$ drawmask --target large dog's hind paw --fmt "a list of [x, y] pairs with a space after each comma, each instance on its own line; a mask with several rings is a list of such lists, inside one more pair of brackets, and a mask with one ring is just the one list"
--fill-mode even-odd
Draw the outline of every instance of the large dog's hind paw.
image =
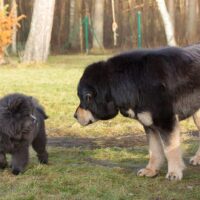
[[193, 165], [200, 165], [200, 155], [197, 155], [193, 156], [190, 160], [190, 164]]
[[175, 172], [168, 172], [166, 176], [166, 178], [172, 181], [175, 180], [181, 180], [183, 176], [183, 175], [182, 171], [177, 172], [173, 171]]
[[154, 177], [158, 175], [159, 171], [158, 170], [154, 170], [149, 168], [142, 168], [144, 169], [140, 169], [137, 174], [139, 176]]

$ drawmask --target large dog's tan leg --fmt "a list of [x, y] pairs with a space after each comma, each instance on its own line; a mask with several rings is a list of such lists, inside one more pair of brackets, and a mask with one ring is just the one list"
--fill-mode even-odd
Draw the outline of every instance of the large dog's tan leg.
[[137, 174], [138, 176], [142, 176], [153, 177], [157, 175], [159, 171], [159, 170], [162, 165], [164, 161], [164, 153], [160, 137], [159, 133], [155, 131], [149, 130], [151, 129], [146, 129], [149, 145], [149, 157], [150, 155], [148, 166], [147, 164], [146, 168], [140, 169]]
[[[200, 165], [200, 145], [196, 153], [190, 160], [190, 164], [195, 165]], [[196, 125], [200, 132], [200, 110], [198, 110], [193, 116], [194, 121]]]
[[168, 172], [166, 176], [167, 179], [172, 180], [181, 180], [183, 175], [183, 172], [182, 172], [185, 167], [182, 157], [182, 155], [180, 145], [180, 133], [179, 124], [178, 120], [176, 120], [175, 125], [167, 140], [166, 141], [163, 135], [162, 137], [162, 141], [164, 150], [168, 163]]

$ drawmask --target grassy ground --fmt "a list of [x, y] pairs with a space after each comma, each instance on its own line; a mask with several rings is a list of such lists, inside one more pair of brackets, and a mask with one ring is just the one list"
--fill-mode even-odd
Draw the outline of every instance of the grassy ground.
[[[108, 200], [149, 199], [151, 200], [200, 199], [200, 167], [193, 167], [189, 166], [185, 172], [184, 179], [180, 182], [170, 182], [164, 179], [166, 172], [166, 166], [163, 167], [160, 176], [152, 179], [146, 178], [140, 178], [136, 176], [137, 170], [145, 166], [148, 160], [148, 150], [142, 128], [137, 122], [119, 116], [115, 119], [103, 122], [98, 122], [87, 127], [83, 128], [73, 119], [73, 114], [79, 102], [76, 93], [76, 89], [78, 81], [86, 65], [92, 62], [102, 59], [106, 59], [106, 56], [56, 56], [50, 58], [47, 64], [27, 65], [29, 66], [18, 64], [16, 60], [11, 60], [11, 64], [0, 68], [0, 96], [13, 92], [19, 92], [28, 94], [37, 97], [44, 106], [49, 117], [47, 121], [47, 132], [50, 139], [48, 148], [50, 164], [47, 166], [39, 165], [32, 149], [30, 162], [25, 173], [16, 177], [12, 175], [9, 170], [2, 171], [0, 175], [0, 199], [4, 200], [9, 199], [53, 199], [90, 200], [103, 199]], [[182, 122], [183, 142], [184, 157], [187, 163], [190, 156], [194, 154], [197, 148], [197, 137], [187, 133], [196, 130], [190, 118], [189, 120]]]

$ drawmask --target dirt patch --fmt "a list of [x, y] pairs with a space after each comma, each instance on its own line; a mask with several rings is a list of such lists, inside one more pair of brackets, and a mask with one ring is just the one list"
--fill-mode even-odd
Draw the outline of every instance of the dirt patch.
[[140, 145], [145, 145], [146, 143], [146, 137], [145, 135], [141, 133], [142, 134], [128, 134], [120, 136], [110, 137], [87, 138], [77, 137], [52, 137], [48, 138], [48, 143], [46, 143], [50, 146], [58, 146], [68, 148], [77, 147], [93, 149], [96, 148], [115, 147], [124, 147], [129, 148], [127, 147], [132, 147]]
[[[89, 138], [87, 137], [75, 137], [70, 136], [62, 137], [52, 137], [48, 138], [48, 146], [53, 146], [69, 148], [76, 147], [93, 149], [97, 148], [114, 147], [128, 148], [130, 147], [146, 145], [147, 143], [146, 137], [144, 133], [132, 134], [129, 133], [124, 135], [108, 137]], [[191, 132], [183, 133], [183, 139], [187, 139], [189, 138], [194, 140], [198, 140], [199, 135], [199, 131], [189, 131]]]
[[92, 165], [97, 166], [95, 165], [111, 168], [116, 168], [120, 169], [124, 172], [132, 173], [134, 171], [136, 172], [137, 171], [142, 167], [141, 164], [132, 163], [131, 161], [131, 163], [127, 163], [125, 164], [117, 162], [113, 162], [109, 160], [100, 160], [91, 158], [88, 158], [84, 160]]

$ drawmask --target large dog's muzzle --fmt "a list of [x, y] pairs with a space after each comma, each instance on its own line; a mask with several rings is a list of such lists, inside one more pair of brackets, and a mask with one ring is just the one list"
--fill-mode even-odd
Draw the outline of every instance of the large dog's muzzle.
[[77, 120], [82, 126], [86, 126], [96, 121], [97, 121], [89, 110], [84, 109], [79, 106], [76, 110], [76, 111], [74, 115], [74, 116]]

